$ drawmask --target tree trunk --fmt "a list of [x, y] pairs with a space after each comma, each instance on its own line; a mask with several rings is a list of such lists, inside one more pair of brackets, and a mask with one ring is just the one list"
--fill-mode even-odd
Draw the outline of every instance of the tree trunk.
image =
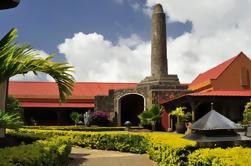
[[[6, 101], [8, 86], [8, 80], [4, 80], [6, 81], [1, 81], [0, 84], [0, 110], [4, 112], [5, 112]], [[0, 128], [0, 138], [6, 137], [5, 136], [5, 130], [4, 128]]]

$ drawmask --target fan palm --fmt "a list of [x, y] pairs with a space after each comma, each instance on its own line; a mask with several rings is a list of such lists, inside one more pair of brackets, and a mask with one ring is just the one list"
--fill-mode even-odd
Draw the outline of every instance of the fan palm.
[[71, 93], [73, 88], [74, 83], [74, 79], [72, 75], [73, 67], [67, 63], [61, 63], [53, 62], [52, 59], [55, 55], [51, 55], [44, 59], [38, 56], [38, 53], [30, 46], [26, 44], [18, 44], [14, 42], [15, 38], [16, 38], [17, 30], [13, 28], [0, 40], [0, 93], [1, 91], [0, 98], [0, 109], [5, 110], [5, 101], [7, 92], [7, 88], [6, 84], [7, 84], [9, 78], [18, 74], [25, 74], [31, 71], [35, 74], [38, 72], [42, 72], [50, 75], [54, 79], [58, 86], [59, 92], [60, 102], [64, 102]]
[[157, 122], [161, 117], [162, 111], [163, 113], [163, 109], [162, 107], [160, 108], [156, 105], [154, 105], [149, 108], [151, 109], [148, 109], [140, 114], [139, 113], [138, 117], [140, 120], [140, 124], [143, 125], [152, 125], [153, 130], [155, 127], [156, 120]]

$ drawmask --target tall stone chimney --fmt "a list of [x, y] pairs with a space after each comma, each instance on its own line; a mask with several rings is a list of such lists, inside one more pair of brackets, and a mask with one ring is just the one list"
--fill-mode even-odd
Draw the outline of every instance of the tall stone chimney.
[[165, 14], [161, 5], [162, 4], [156, 4], [153, 8], [152, 16], [152, 20], [151, 45], [151, 75], [144, 78], [138, 85], [138, 87], [143, 87], [150, 86], [150, 89], [174, 89], [185, 88], [181, 86], [177, 75], [173, 74], [168, 74], [167, 53], [166, 31], [166, 19]]
[[167, 62], [166, 43], [166, 19], [165, 14], [161, 5], [162, 4], [158, 4], [154, 6], [152, 16], [152, 24], [151, 43], [151, 76], [155, 78], [159, 78], [168, 76]]

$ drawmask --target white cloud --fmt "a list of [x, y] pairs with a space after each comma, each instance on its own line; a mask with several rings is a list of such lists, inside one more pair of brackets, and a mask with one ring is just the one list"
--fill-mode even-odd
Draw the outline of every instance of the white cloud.
[[139, 3], [135, 2], [133, 2], [129, 5], [133, 8], [134, 11], [139, 11], [141, 7]]
[[191, 33], [185, 33], [177, 38], [168, 40], [168, 53], [169, 69], [170, 73], [178, 73], [181, 82], [190, 82], [201, 72], [203, 72], [220, 63], [236, 55], [241, 51], [245, 52], [250, 58], [251, 54], [251, 31], [249, 30], [251, 26], [251, 0], [244, 0], [240, 1], [236, 0], [220, 0], [216, 1], [208, 0], [189, 0], [191, 1], [183, 0], [147, 0], [145, 11], [148, 10], [157, 3], [161, 3], [165, 11], [170, 17], [169, 21], [178, 22], [182, 22], [191, 21], [192, 25], [193, 25]]
[[150, 53], [150, 43], [142, 40], [135, 34], [128, 38], [124, 38], [120, 37], [118, 43], [114, 44], [109, 41], [104, 39], [103, 35], [95, 33], [87, 34], [80, 32], [75, 34], [73, 38], [67, 39], [63, 43], [58, 46], [59, 52], [65, 54], [67, 59], [75, 68], [75, 76], [77, 81], [90, 81], [123, 82], [137, 82], [144, 78], [149, 72], [149, 67], [150, 61], [149, 57]]

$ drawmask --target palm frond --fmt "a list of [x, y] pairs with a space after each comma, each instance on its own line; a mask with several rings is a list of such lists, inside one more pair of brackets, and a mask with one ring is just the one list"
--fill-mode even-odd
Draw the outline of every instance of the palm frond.
[[71, 95], [75, 81], [73, 75], [72, 76], [73, 71], [73, 67], [67, 63], [61, 63], [53, 62], [52, 59], [55, 55], [51, 55], [44, 59], [38, 56], [37, 52], [34, 51], [30, 45], [24, 44], [22, 45], [14, 43], [14, 39], [16, 38], [16, 29], [12, 29], [0, 42], [0, 81], [8, 80], [7, 79], [18, 74], [25, 74], [30, 71], [35, 72], [33, 73], [42, 72], [48, 74], [53, 77], [55, 81], [58, 85], [60, 100], [60, 102], [64, 102], [66, 100], [67, 96]]

